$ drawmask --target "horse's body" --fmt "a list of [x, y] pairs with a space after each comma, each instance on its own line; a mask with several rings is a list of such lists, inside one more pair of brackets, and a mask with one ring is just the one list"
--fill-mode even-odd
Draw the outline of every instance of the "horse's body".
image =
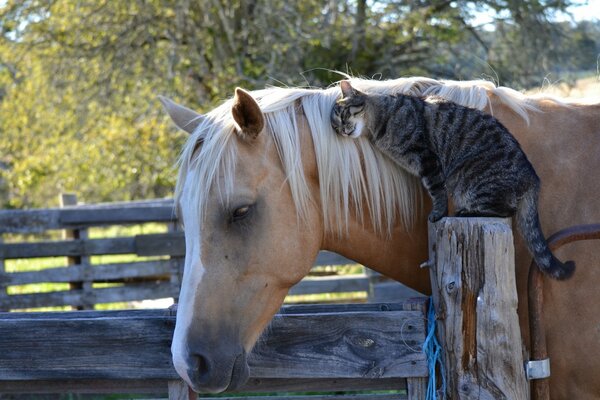
[[[167, 101], [165, 106], [179, 127], [193, 133], [182, 155], [178, 197], [186, 232], [186, 263], [173, 346], [174, 363], [179, 374], [196, 390], [218, 391], [237, 386], [247, 377], [246, 355], [281, 304], [289, 288], [307, 274], [319, 249], [336, 251], [424, 293], [430, 292], [428, 271], [417, 266], [427, 259], [427, 216], [429, 205], [416, 180], [399, 170], [363, 140], [352, 141], [337, 137], [329, 126], [329, 111], [339, 92], [334, 88], [322, 92], [297, 89], [274, 89], [252, 93], [258, 104], [247, 93], [238, 91], [236, 97], [204, 117]], [[541, 178], [540, 218], [546, 235], [577, 223], [600, 222], [600, 105], [568, 105], [548, 99], [525, 98], [517, 93], [481, 82], [443, 82], [417, 78], [384, 82], [352, 81], [361, 90], [437, 94], [456, 102], [490, 111], [517, 137]], [[597, 244], [574, 244], [557, 254], [560, 259], [574, 259], [579, 267], [571, 280], [564, 282], [546, 281], [544, 316], [552, 368], [551, 389], [553, 399], [600, 399], [600, 318], [598, 312], [600, 300]], [[520, 321], [524, 339], [528, 344], [526, 280], [530, 257], [521, 240], [517, 240], [517, 277]]]

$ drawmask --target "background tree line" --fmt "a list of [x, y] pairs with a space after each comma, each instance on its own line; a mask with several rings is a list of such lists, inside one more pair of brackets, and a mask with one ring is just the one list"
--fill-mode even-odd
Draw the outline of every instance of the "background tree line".
[[[205, 112], [233, 93], [234, 87], [259, 88], [269, 85], [325, 86], [341, 78], [329, 70], [339, 70], [363, 76], [387, 78], [415, 75], [454, 79], [490, 78], [503, 85], [521, 89], [540, 85], [549, 73], [551, 79], [596, 69], [600, 45], [600, 22], [557, 22], [556, 15], [576, 2], [568, 0], [497, 1], [385, 0], [306, 0], [295, 2], [283, 0], [134, 0], [130, 1], [90, 0], [8, 0], [0, 4], [0, 207], [55, 206], [57, 193], [71, 190], [88, 202], [150, 198], [171, 195], [175, 177], [174, 163], [185, 137], [172, 129], [155, 98], [161, 93]], [[485, 12], [495, 16], [493, 23], [478, 27], [477, 16]]]

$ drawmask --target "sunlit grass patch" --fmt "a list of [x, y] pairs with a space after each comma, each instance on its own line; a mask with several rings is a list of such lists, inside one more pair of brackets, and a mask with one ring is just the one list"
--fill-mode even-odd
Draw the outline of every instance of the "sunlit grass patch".
[[33, 284], [29, 284], [10, 286], [7, 287], [7, 293], [10, 295], [23, 294], [46, 293], [52, 292], [59, 291], [69, 290], [69, 283], [37, 283]]
[[59, 267], [68, 265], [65, 257], [46, 257], [44, 258], [14, 259], [5, 260], [5, 271], [9, 273], [21, 272], [40, 271], [45, 269]]

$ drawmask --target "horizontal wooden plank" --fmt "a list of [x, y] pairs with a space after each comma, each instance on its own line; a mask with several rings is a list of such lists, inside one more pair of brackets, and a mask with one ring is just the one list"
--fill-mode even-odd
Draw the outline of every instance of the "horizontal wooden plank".
[[[252, 378], [360, 378], [391, 378], [417, 376], [425, 376], [427, 371], [425, 358], [420, 348], [425, 337], [423, 313], [414, 311], [388, 311], [384, 312], [352, 312], [348, 313], [279, 315], [273, 321], [267, 335], [259, 343], [249, 358]], [[105, 379], [177, 379], [171, 363], [170, 346], [175, 318], [170, 316], [131, 318], [29, 318], [0, 319], [0, 380]]]
[[67, 227], [88, 226], [99, 226], [113, 224], [127, 224], [153, 222], [174, 222], [176, 219], [173, 207], [157, 206], [138, 206], [140, 207], [105, 208], [93, 209], [79, 208], [63, 209], [59, 218], [60, 223]]
[[141, 256], [157, 256], [162, 255], [181, 256], [185, 256], [185, 237], [183, 232], [179, 231], [168, 232], [170, 233], [158, 234], [139, 235], [135, 237], [135, 253]]
[[169, 282], [159, 281], [160, 282], [137, 283], [127, 284], [123, 286], [106, 288], [99, 288], [88, 291], [80, 289], [42, 293], [22, 294], [0, 297], [0, 309], [5, 310], [71, 305], [74, 306], [85, 304], [94, 304], [118, 302], [136, 301], [150, 299], [165, 298], [178, 296], [179, 288]]
[[[219, 400], [297, 400], [405, 400], [409, 397], [404, 393], [371, 394], [365, 393], [360, 393], [356, 394], [343, 394], [345, 395], [337, 394], [317, 394], [302, 396], [298, 395], [282, 396], [281, 394], [277, 394], [270, 396], [253, 396], [218, 397]], [[200, 394], [200, 399], [210, 399], [207, 397], [203, 397]], [[147, 400], [155, 400], [153, 399], [144, 399]]]
[[13, 285], [20, 285], [33, 283], [54, 282], [66, 282], [89, 281], [97, 282], [120, 281], [133, 278], [148, 277], [155, 277], [168, 280], [169, 275], [172, 271], [172, 263], [177, 262], [174, 260], [156, 260], [154, 261], [147, 261], [127, 263], [104, 264], [92, 265], [82, 265], [78, 264], [65, 267], [51, 268], [38, 271], [6, 273], [8, 272], [0, 272], [0, 286]]
[[[32, 380], [0, 380], [0, 393], [10, 394], [15, 393], [28, 393], [32, 394], [51, 393], [62, 393], [98, 394], [121, 393], [141, 394], [148, 393], [166, 393], [168, 381], [163, 379], [101, 380]], [[370, 390], [401, 390], [406, 388], [406, 380], [402, 378], [363, 379], [266, 379], [251, 378], [247, 384], [239, 389], [238, 392], [303, 391], [347, 391]]]
[[163, 198], [161, 199], [148, 199], [142, 200], [124, 201], [120, 201], [100, 203], [94, 203], [88, 204], [82, 203], [70, 208], [85, 209], [102, 209], [125, 208], [135, 208], [152, 206], [155, 207], [166, 207], [173, 208], [174, 202], [172, 198]]
[[136, 254], [140, 256], [149, 256], [166, 255], [181, 256], [185, 255], [185, 242], [183, 232], [173, 232], [162, 234], [148, 234], [131, 237], [121, 237], [98, 239], [83, 239], [48, 241], [28, 243], [8, 243], [0, 244], [0, 258], [12, 259], [67, 256], [72, 257], [111, 254]]
[[317, 379], [304, 379], [300, 378], [288, 379], [284, 379], [250, 378], [249, 382], [236, 392], [246, 392], [293, 391], [307, 391], [342, 390], [346, 391], [351, 390], [400, 390], [406, 388], [406, 379], [402, 378], [379, 378], [375, 379], [355, 378], [337, 378], [329, 379], [325, 378]]
[[117, 237], [119, 238], [99, 239], [81, 239], [69, 240], [49, 241], [29, 243], [6, 243], [0, 246], [0, 257], [6, 259], [36, 258], [43, 257], [68, 256], [72, 257], [107, 254], [126, 254], [131, 253], [135, 254], [135, 237]]
[[363, 275], [356, 276], [350, 275], [344, 276], [329, 276], [316, 278], [304, 279], [290, 289], [288, 294], [293, 295], [322, 293], [343, 292], [369, 291], [369, 281], [367, 277]]
[[[72, 319], [100, 319], [123, 318], [135, 318], [176, 317], [177, 305], [174, 305], [166, 309], [144, 309], [89, 311], [84, 310], [75, 312], [29, 312], [25, 313], [13, 312], [0, 312], [0, 321], [11, 319], [46, 320], [51, 319], [65, 320]], [[418, 311], [425, 315], [428, 299], [420, 298], [405, 299], [402, 303], [392, 303], [330, 304], [292, 305], [283, 305], [277, 313], [281, 315], [331, 313], [366, 312], [409, 311]]]
[[253, 368], [252, 377], [293, 377], [316, 378], [336, 377], [349, 378], [373, 378], [427, 376], [424, 354], [420, 348], [425, 336], [425, 325], [420, 312], [404, 311], [393, 311], [381, 313], [371, 313], [361, 312], [341, 314], [320, 314], [277, 316], [270, 325], [277, 329], [277, 335], [268, 336], [258, 342], [249, 359]]
[[48, 230], [94, 226], [115, 225], [152, 222], [170, 222], [175, 220], [172, 201], [151, 201], [147, 202], [106, 204], [57, 208], [21, 210], [0, 210], [0, 233], [39, 233]]

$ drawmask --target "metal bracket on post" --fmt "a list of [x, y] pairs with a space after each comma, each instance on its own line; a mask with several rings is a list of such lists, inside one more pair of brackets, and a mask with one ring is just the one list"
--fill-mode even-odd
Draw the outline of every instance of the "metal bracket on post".
[[550, 368], [550, 358], [545, 358], [547, 359], [529, 361], [525, 363], [526, 374], [527, 380], [541, 379], [550, 377], [551, 373]]

